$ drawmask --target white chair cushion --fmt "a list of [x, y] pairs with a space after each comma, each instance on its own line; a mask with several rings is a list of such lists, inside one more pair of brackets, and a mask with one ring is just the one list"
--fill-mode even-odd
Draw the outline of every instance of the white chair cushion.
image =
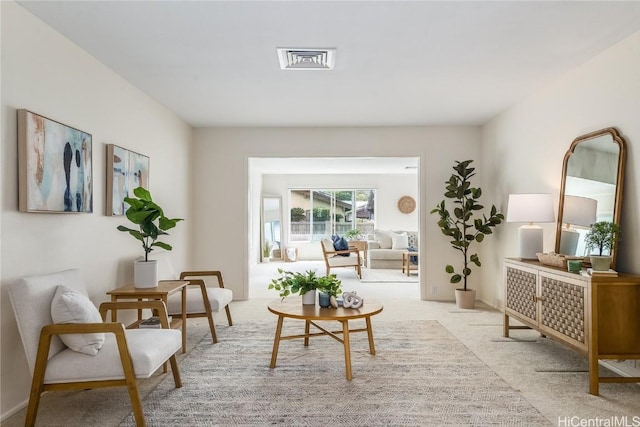
[[334, 244], [332, 240], [327, 238], [321, 240], [322, 245], [325, 252], [329, 251], [327, 252], [335, 251]]
[[[57, 354], [48, 361], [45, 377], [45, 384], [58, 383], [64, 383], [72, 381], [89, 381], [119, 379], [125, 378], [114, 333], [107, 333], [101, 350], [94, 357], [67, 349]], [[128, 348], [133, 364], [136, 378], [148, 378], [172, 355], [182, 348], [182, 331], [169, 329], [132, 329], [125, 331]]]
[[398, 250], [407, 249], [409, 245], [408, 242], [408, 236], [406, 232], [401, 233], [397, 233], [391, 232], [390, 235], [391, 235], [392, 245], [391, 249], [396, 250]]
[[[231, 302], [233, 298], [233, 293], [230, 289], [211, 287], [207, 287], [207, 291], [212, 311], [217, 312], [221, 310]], [[187, 314], [196, 313], [204, 313], [205, 311], [202, 295], [201, 288], [194, 286], [187, 287], [187, 300], [186, 304], [187, 310]], [[167, 310], [169, 315], [179, 315], [181, 312], [181, 293], [175, 293], [168, 298], [168, 305]]]
[[[84, 284], [79, 269], [72, 269], [63, 271], [41, 275], [24, 277], [10, 284], [9, 289], [9, 295], [31, 372], [33, 373], [40, 333], [43, 326], [53, 323], [51, 316], [51, 303], [57, 288], [61, 283], [86, 295]], [[56, 334], [52, 339], [49, 354], [49, 359], [59, 352], [68, 349]]]
[[353, 257], [351, 253], [349, 257], [337, 256], [332, 257], [328, 259], [329, 265], [330, 266], [332, 267], [337, 266], [353, 266], [357, 265], [357, 256], [353, 255]]
[[[80, 292], [60, 284], [56, 289], [51, 305], [51, 317], [54, 323], [60, 324], [77, 323], [102, 323], [102, 319], [97, 309], [87, 296]], [[65, 344], [71, 350], [93, 356], [96, 355], [103, 345], [105, 338], [105, 333], [89, 333], [85, 334], [61, 334], [60, 338]]]

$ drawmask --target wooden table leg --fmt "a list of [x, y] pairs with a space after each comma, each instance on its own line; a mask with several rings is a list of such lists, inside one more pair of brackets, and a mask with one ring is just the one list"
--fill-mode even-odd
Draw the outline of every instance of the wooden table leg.
[[271, 361], [270, 368], [274, 368], [276, 367], [276, 363], [279, 345], [281, 335], [281, 331], [283, 322], [283, 316], [279, 316], [278, 319], [275, 335]]
[[509, 316], [505, 313], [504, 312], [503, 319], [503, 337], [509, 337]]
[[598, 397], [599, 393], [599, 368], [598, 359], [595, 351], [589, 351], [589, 357], [588, 361], [589, 365], [589, 393]]
[[[117, 310], [113, 310], [112, 308], [111, 313], [111, 322], [117, 322]], [[111, 301], [113, 302], [117, 302], [117, 296], [113, 295], [111, 297]]]
[[305, 332], [304, 345], [306, 348], [309, 344], [310, 323], [310, 322], [311, 321], [307, 320], [305, 322]]
[[365, 318], [366, 322], [367, 331], [369, 343], [370, 351], [371, 356], [376, 354], [373, 336], [372, 329], [371, 320], [370, 316], [369, 316]]
[[181, 292], [182, 300], [181, 304], [182, 334], [182, 353], [186, 353], [187, 342], [187, 314], [186, 309], [187, 291], [187, 287], [183, 285]]
[[343, 340], [344, 346], [345, 360], [346, 380], [352, 380], [351, 360], [350, 349], [349, 331], [348, 320], [342, 320], [343, 328]]

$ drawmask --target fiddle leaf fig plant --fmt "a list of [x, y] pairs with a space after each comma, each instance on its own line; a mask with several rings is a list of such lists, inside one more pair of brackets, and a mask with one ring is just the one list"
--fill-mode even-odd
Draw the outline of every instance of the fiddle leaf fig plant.
[[475, 174], [475, 168], [471, 167], [472, 160], [456, 161], [453, 167], [455, 172], [446, 183], [445, 197], [451, 200], [453, 204], [452, 211], [447, 206], [444, 199], [429, 213], [438, 215], [439, 219], [437, 223], [444, 235], [451, 238], [451, 246], [462, 254], [462, 270], [458, 270], [452, 265], [447, 265], [444, 270], [451, 275], [450, 282], [454, 284], [463, 281], [463, 289], [467, 291], [467, 278], [471, 273], [471, 264], [481, 268], [481, 261], [476, 253], [470, 254], [470, 247], [474, 242], [481, 243], [487, 234], [492, 234], [492, 229], [504, 221], [504, 215], [498, 212], [496, 207], [492, 204], [488, 218], [485, 214], [479, 217], [484, 207], [479, 201], [482, 194], [481, 188], [471, 187], [471, 179]]
[[585, 236], [585, 241], [586, 247], [590, 250], [596, 249], [599, 256], [610, 254], [613, 247], [616, 241], [619, 240], [620, 228], [617, 224], [607, 221], [602, 221], [594, 223], [590, 227], [590, 229]]
[[129, 228], [121, 225], [116, 228], [120, 231], [127, 232], [136, 239], [140, 241], [145, 252], [145, 261], [148, 261], [148, 255], [154, 248], [158, 247], [168, 251], [172, 250], [172, 246], [164, 242], [158, 241], [159, 236], [168, 236], [166, 231], [176, 226], [177, 222], [184, 220], [176, 217], [172, 219], [165, 216], [163, 209], [153, 201], [150, 192], [141, 186], [132, 191], [136, 197], [125, 197], [124, 200], [129, 206], [125, 214], [130, 221], [138, 227], [136, 228]]

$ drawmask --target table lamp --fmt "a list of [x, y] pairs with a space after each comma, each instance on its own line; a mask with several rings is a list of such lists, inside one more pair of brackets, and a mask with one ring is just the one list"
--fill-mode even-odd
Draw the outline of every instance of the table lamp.
[[529, 193], [527, 194], [513, 194], [509, 195], [508, 208], [506, 221], [528, 223], [519, 227], [518, 232], [518, 244], [519, 250], [518, 256], [522, 259], [536, 259], [538, 253], [543, 251], [543, 228], [533, 223], [555, 222], [552, 194], [543, 193]]
[[578, 255], [576, 254], [580, 233], [573, 228], [576, 227], [587, 227], [596, 222], [597, 200], [580, 196], [566, 195], [564, 198], [564, 204], [562, 217], [562, 221], [565, 225], [561, 231], [561, 236], [559, 253], [567, 255]]

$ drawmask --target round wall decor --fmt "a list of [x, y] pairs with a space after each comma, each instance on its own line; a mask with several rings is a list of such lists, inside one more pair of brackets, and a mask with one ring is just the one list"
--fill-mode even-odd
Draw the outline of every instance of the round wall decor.
[[412, 197], [408, 196], [402, 196], [398, 201], [398, 209], [403, 213], [408, 214], [414, 211], [416, 206], [416, 202], [415, 201]]

